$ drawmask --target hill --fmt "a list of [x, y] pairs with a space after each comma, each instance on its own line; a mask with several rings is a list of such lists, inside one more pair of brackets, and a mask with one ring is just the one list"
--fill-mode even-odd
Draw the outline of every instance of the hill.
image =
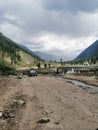
[[40, 60], [42, 60], [41, 57], [40, 57], [37, 55], [35, 55], [37, 54], [32, 51], [27, 47], [23, 45], [19, 44], [17, 45], [21, 48], [34, 57]]
[[5, 68], [9, 69], [7, 68], [12, 69], [10, 68], [24, 67], [29, 67], [33, 66], [32, 67], [36, 65], [37, 63], [37, 62], [41, 61], [39, 57], [35, 56], [35, 55], [30, 53], [23, 48], [21, 47], [16, 43], [2, 34], [1, 32], [0, 35], [0, 70], [3, 70], [3, 67], [5, 70]]
[[81, 59], [87, 58], [91, 57], [98, 56], [98, 41], [97, 39], [94, 43], [87, 48], [81, 53], [79, 55], [76, 59], [76, 60]]

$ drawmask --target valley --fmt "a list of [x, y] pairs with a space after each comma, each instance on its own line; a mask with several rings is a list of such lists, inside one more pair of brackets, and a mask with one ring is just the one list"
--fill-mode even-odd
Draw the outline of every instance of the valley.
[[[26, 47], [18, 44], [1, 34], [0, 37], [0, 130], [98, 130], [98, 62], [97, 55], [94, 62], [91, 60], [95, 58], [90, 57], [84, 59], [80, 59], [71, 61], [62, 61], [61, 57], [59, 62], [55, 60], [56, 57], [51, 55], [47, 55], [44, 53], [37, 52], [36, 54]], [[49, 61], [52, 57], [55, 61]], [[32, 73], [30, 75], [30, 69]]]

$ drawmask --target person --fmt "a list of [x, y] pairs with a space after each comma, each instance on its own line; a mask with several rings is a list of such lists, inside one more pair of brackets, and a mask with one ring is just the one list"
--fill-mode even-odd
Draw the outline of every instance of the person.
[[44, 67], [47, 68], [47, 64], [44, 64]]
[[57, 67], [57, 75], [59, 73], [59, 69]]
[[64, 72], [65, 75], [67, 71], [65, 67]]
[[39, 62], [37, 66], [38, 66], [39, 69], [40, 67], [40, 63]]
[[74, 74], [74, 68], [72, 68], [72, 74]]
[[50, 69], [50, 63], [48, 64], [49, 66]]

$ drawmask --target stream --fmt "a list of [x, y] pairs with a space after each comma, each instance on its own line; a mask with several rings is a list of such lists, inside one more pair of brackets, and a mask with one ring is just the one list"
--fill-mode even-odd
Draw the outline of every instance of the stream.
[[96, 94], [98, 94], [98, 87], [95, 87], [97, 86], [87, 84], [80, 81], [70, 79], [66, 79], [66, 81], [73, 84], [86, 90], [91, 93]]

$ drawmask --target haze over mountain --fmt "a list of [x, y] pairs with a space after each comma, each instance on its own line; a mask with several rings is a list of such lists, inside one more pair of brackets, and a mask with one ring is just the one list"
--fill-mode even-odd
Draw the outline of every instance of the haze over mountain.
[[81, 59], [95, 56], [98, 56], [98, 40], [96, 40], [96, 41], [82, 52], [81, 52], [77, 58], [75, 59]]
[[60, 61], [60, 57], [58, 56], [54, 56], [56, 55], [49, 54], [42, 52], [37, 51], [33, 53], [35, 53], [35, 54], [45, 61]]

